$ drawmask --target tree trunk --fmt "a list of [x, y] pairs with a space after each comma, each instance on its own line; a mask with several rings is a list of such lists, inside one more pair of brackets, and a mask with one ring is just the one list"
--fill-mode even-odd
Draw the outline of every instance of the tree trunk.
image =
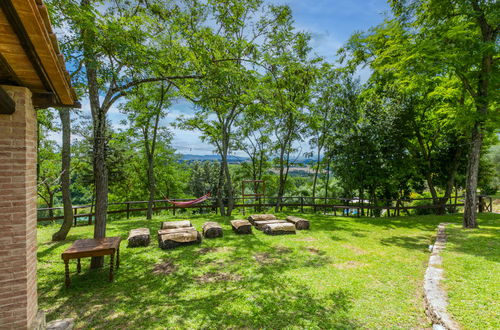
[[312, 193], [313, 201], [316, 196], [316, 189], [318, 176], [320, 165], [320, 156], [322, 147], [320, 146], [318, 146], [317, 155], [317, 161], [314, 175], [313, 182], [313, 186]]
[[219, 207], [221, 216], [225, 216], [225, 210], [223, 201], [223, 197], [224, 177], [224, 170], [222, 162], [220, 165], [219, 175], [219, 179], [217, 187], [217, 203]]
[[71, 153], [71, 135], [70, 110], [66, 109], [59, 109], [59, 113], [62, 125], [62, 171], [61, 180], [62, 194], [64, 213], [64, 220], [59, 231], [52, 235], [52, 241], [58, 241], [65, 240], [72, 226], [74, 218], [71, 199], [70, 186]]
[[[478, 228], [476, 216], [477, 197], [476, 194], [478, 179], [479, 165], [481, 149], [483, 141], [483, 126], [488, 111], [489, 103], [489, 86], [490, 82], [493, 78], [494, 58], [494, 47], [482, 47], [482, 59], [480, 69], [478, 73], [477, 93], [471, 93], [474, 98], [476, 105], [476, 113], [474, 125], [472, 129], [470, 150], [467, 171], [465, 201], [463, 224], [463, 228]], [[473, 1], [471, 4], [474, 10], [477, 23], [481, 30], [482, 38], [483, 42], [491, 44], [495, 42], [499, 31], [498, 27], [489, 25], [488, 21], [478, 2]], [[467, 81], [467, 86], [470, 86]]]
[[[95, 213], [94, 238], [97, 239], [106, 237], [107, 205], [108, 207], [108, 171], [106, 161], [106, 127], [105, 112], [99, 108], [97, 115], [97, 122], [94, 123], [94, 158], [93, 165], [96, 195], [95, 204]], [[104, 257], [92, 257], [91, 264], [91, 268], [98, 268], [103, 266], [104, 261]]]
[[473, 130], [472, 139], [472, 143], [470, 148], [466, 179], [465, 200], [463, 223], [463, 228], [478, 228], [477, 219], [477, 198], [476, 194], [478, 180], [479, 164], [480, 152], [484, 135], [480, 132], [479, 125], [476, 123]]
[[154, 166], [154, 162], [153, 155], [148, 155], [148, 172], [147, 170], [148, 182], [149, 198], [148, 200], [147, 219], [150, 220], [152, 219], [153, 211], [153, 203], [155, 196], [155, 185]]

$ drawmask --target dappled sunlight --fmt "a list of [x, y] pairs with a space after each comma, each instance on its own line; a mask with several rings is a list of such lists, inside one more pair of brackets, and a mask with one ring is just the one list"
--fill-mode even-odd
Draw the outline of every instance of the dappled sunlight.
[[[306, 327], [349, 328], [379, 328], [399, 324], [403, 327], [421, 327], [423, 308], [418, 297], [428, 254], [428, 246], [439, 222], [457, 222], [460, 218], [454, 215], [441, 217], [429, 216], [394, 218], [345, 218], [314, 214], [298, 214], [311, 221], [311, 230], [297, 231], [296, 235], [268, 236], [255, 229], [251, 235], [235, 235], [230, 228], [230, 218], [207, 215], [158, 216], [150, 221], [140, 218], [109, 221], [107, 236], [122, 236], [121, 264], [115, 275], [115, 282], [109, 284], [107, 277], [109, 259], [105, 258], [105, 268], [89, 271], [90, 259], [82, 259], [82, 274], [76, 274], [76, 263], [70, 263], [72, 286], [64, 289], [64, 269], [60, 254], [76, 239], [92, 237], [93, 226], [73, 227], [68, 240], [55, 243], [48, 242], [56, 226], [39, 227], [39, 281], [40, 303], [47, 312], [49, 320], [56, 318], [76, 317], [77, 327], [170, 327], [193, 328], [205, 327], [260, 328]], [[189, 219], [198, 230], [204, 221], [217, 221], [223, 225], [224, 238], [204, 239], [201, 245], [191, 245], [165, 251], [158, 248], [155, 235], [162, 220]], [[152, 236], [150, 247], [126, 248], [128, 230], [139, 227], [150, 228]], [[486, 225], [482, 235], [493, 235]]]

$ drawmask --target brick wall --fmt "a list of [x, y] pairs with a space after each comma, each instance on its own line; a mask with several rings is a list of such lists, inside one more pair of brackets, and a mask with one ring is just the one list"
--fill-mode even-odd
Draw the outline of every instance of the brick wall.
[[16, 103], [16, 111], [11, 115], [0, 114], [0, 329], [29, 329], [35, 320], [37, 309], [36, 266], [36, 160], [36, 152], [37, 130], [36, 115], [31, 102], [31, 94], [29, 90], [23, 87], [1, 86], [11, 97]]

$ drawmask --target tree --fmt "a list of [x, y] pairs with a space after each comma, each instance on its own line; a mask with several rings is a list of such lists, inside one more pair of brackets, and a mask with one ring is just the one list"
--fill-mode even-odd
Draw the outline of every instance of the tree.
[[[328, 149], [327, 142], [330, 135], [334, 127], [333, 117], [335, 113], [336, 100], [336, 91], [339, 87], [338, 77], [339, 73], [336, 69], [335, 71], [330, 65], [326, 64], [320, 68], [321, 76], [314, 86], [314, 101], [310, 108], [308, 128], [312, 136], [309, 143], [312, 148], [316, 148], [316, 159], [313, 182], [312, 193], [313, 200], [315, 198], [319, 171], [322, 161], [323, 154], [331, 155], [328, 153], [323, 153], [324, 149]], [[311, 156], [315, 153], [311, 152]]]
[[160, 120], [166, 116], [166, 110], [170, 104], [169, 95], [171, 84], [166, 85], [162, 82], [155, 85], [146, 84], [136, 87], [134, 91], [129, 94], [128, 101], [122, 108], [124, 112], [128, 114], [128, 118], [131, 125], [130, 134], [134, 134], [136, 130], [140, 131], [142, 138], [143, 150], [147, 163], [147, 170], [146, 168], [149, 195], [148, 202], [147, 219], [152, 219], [153, 207], [153, 202], [155, 198], [156, 187], [156, 183], [154, 167], [154, 161], [156, 153], [156, 148], [159, 131], [166, 129], [160, 126]]
[[276, 210], [279, 209], [285, 190], [292, 154], [296, 152], [295, 143], [302, 140], [302, 135], [305, 128], [305, 111], [311, 98], [312, 86], [316, 78], [317, 71], [315, 65], [320, 60], [316, 58], [309, 59], [310, 51], [309, 42], [310, 36], [304, 33], [294, 31], [290, 9], [286, 7], [281, 17], [279, 27], [268, 36], [269, 40], [263, 45], [263, 61], [266, 71], [263, 81], [264, 90], [268, 91], [260, 97], [267, 104], [275, 141], [274, 150], [277, 154], [277, 162], [279, 170], [279, 182], [277, 194]]
[[53, 234], [52, 240], [55, 241], [65, 240], [70, 230], [73, 223], [73, 212], [70, 189], [71, 155], [71, 128], [70, 109], [58, 109], [62, 128], [62, 139], [61, 162], [61, 186], [64, 214], [64, 220], [59, 231]]
[[[167, 11], [179, 13], [173, 17], [181, 19], [181, 13], [178, 6], [167, 7], [160, 4], [153, 6], [141, 1], [111, 2], [104, 6], [96, 6], [97, 1], [83, 0], [79, 3], [73, 0], [49, 1], [53, 22], [57, 26], [65, 26], [68, 34], [60, 37], [62, 49], [70, 66], [76, 68], [77, 74], [73, 75], [73, 83], [89, 97], [93, 126], [93, 174], [95, 182], [95, 215], [94, 238], [105, 238], [108, 200], [108, 179], [106, 143], [107, 121], [107, 113], [114, 103], [128, 93], [136, 86], [149, 82], [193, 78], [193, 74], [182, 74], [183, 69], [178, 57], [180, 47], [174, 32], [159, 18]], [[103, 267], [103, 257], [92, 257], [91, 268]], [[162, 42], [157, 44], [160, 35]]]
[[59, 165], [59, 159], [60, 159], [58, 147], [54, 140], [42, 139], [40, 145], [38, 152], [39, 164], [39, 172], [37, 190], [39, 196], [45, 203], [47, 208], [49, 208], [49, 217], [53, 217], [54, 213], [52, 209], [54, 206], [55, 195], [61, 190], [61, 185], [60, 181], [61, 175], [61, 169]]
[[463, 223], [463, 228], [477, 228], [476, 214], [478, 177], [481, 151], [485, 135], [489, 134], [493, 123], [498, 117], [498, 93], [493, 93], [498, 87], [498, 61], [495, 59], [498, 53], [498, 35], [500, 28], [499, 3], [495, 1], [463, 0], [459, 1], [451, 0], [424, 0], [404, 1], [394, 0], [390, 1], [397, 18], [403, 22], [408, 22], [417, 31], [420, 43], [426, 51], [431, 50], [437, 50], [443, 54], [440, 65], [444, 72], [451, 72], [460, 79], [476, 110], [464, 119], [465, 125], [468, 129], [468, 138], [470, 142], [466, 180], [466, 193]]
[[[221, 215], [231, 215], [234, 204], [234, 189], [228, 163], [228, 156], [235, 147], [234, 138], [234, 127], [247, 110], [256, 102], [256, 94], [258, 73], [256, 69], [262, 66], [258, 63], [259, 51], [259, 46], [256, 41], [260, 38], [265, 39], [282, 20], [281, 16], [286, 14], [287, 7], [272, 7], [271, 12], [266, 12], [262, 5], [262, 1], [253, 0], [239, 1], [226, 0], [209, 7], [209, 16], [212, 20], [213, 29], [202, 28], [194, 34], [195, 38], [190, 35], [186, 37], [191, 48], [197, 50], [198, 67], [204, 67], [204, 79], [192, 82], [188, 87], [196, 105], [195, 117], [182, 120], [180, 125], [185, 128], [199, 130], [202, 134], [202, 139], [214, 146], [217, 154], [221, 157], [219, 182], [217, 190], [217, 198]], [[225, 209], [223, 199], [227, 200], [227, 210]], [[210, 61], [208, 66], [204, 61]]]

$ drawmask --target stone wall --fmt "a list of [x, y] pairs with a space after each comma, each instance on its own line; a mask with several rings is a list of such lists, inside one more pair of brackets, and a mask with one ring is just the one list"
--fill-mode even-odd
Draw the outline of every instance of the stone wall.
[[36, 114], [31, 101], [31, 92], [23, 87], [1, 86], [16, 103], [16, 111], [11, 115], [0, 114], [0, 329], [28, 329], [34, 326], [37, 310], [36, 263], [36, 197], [37, 129]]

